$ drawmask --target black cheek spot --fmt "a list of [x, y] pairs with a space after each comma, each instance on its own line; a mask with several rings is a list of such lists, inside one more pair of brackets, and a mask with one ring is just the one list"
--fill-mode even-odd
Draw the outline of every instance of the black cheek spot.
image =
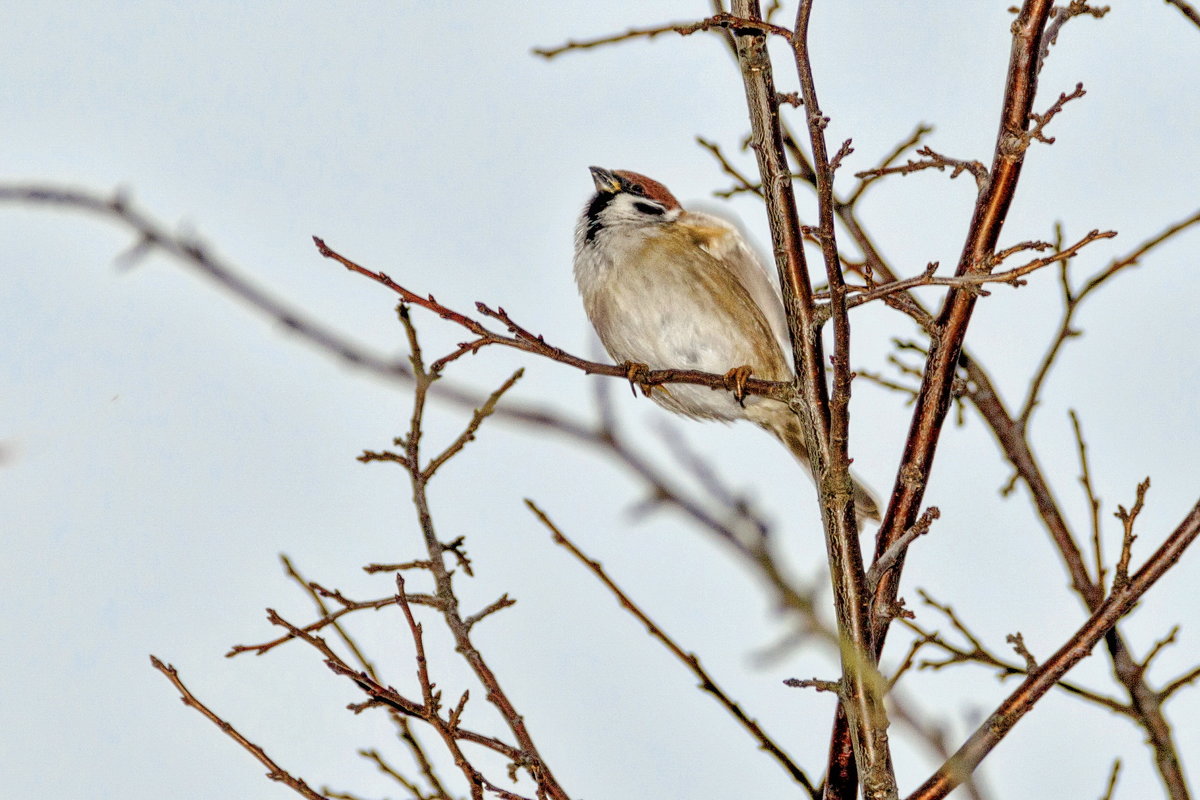
[[665, 209], [656, 205], [647, 203], [638, 202], [634, 204], [635, 209], [642, 213], [655, 216], [663, 215], [665, 213]]
[[603, 226], [599, 218], [600, 215], [613, 199], [614, 195], [610, 193], [599, 192], [592, 200], [586, 212], [587, 222], [585, 237], [585, 241], [592, 241]]

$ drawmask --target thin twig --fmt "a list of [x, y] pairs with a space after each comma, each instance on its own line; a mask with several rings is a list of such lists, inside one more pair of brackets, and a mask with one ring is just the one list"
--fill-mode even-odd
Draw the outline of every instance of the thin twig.
[[1184, 551], [1200, 534], [1200, 501], [1198, 501], [1177, 527], [1138, 571], [1119, 587], [1115, 586], [1109, 595], [1078, 631], [1010, 694], [942, 767], [911, 795], [907, 800], [939, 800], [953, 790], [1034, 706], [1038, 699], [1048, 691], [1076, 664], [1090, 653], [1092, 649], [1180, 557]]
[[933, 522], [940, 517], [940, 510], [934, 505], [925, 510], [917, 521], [878, 558], [874, 560], [867, 574], [867, 581], [872, 593], [876, 589], [883, 575], [906, 553], [909, 546], [919, 537], [928, 532]]
[[184, 704], [197, 710], [242, 747], [249, 752], [268, 769], [267, 778], [282, 783], [309, 800], [330, 800], [325, 796], [313, 790], [303, 779], [293, 776], [267, 755], [263, 748], [250, 741], [229, 723], [198, 700], [183, 683], [176, 669], [151, 654], [150, 658], [152, 666], [168, 678], [180, 694]]
[[[894, 174], [905, 175], [928, 169], [936, 169], [941, 172], [950, 167], [951, 171], [950, 178], [954, 179], [964, 172], [970, 173], [976, 181], [977, 187], [981, 192], [990, 177], [987, 168], [980, 161], [950, 158], [935, 151], [927, 145], [916, 150], [916, 154], [925, 157], [921, 160], [908, 160], [905, 164], [897, 166], [886, 165], [855, 173], [855, 177], [861, 178], [859, 193], [869, 183], [882, 177]], [[851, 196], [851, 201], [857, 199], [857, 194]]]
[[1134, 505], [1128, 511], [1124, 506], [1118, 505], [1118, 509], [1114, 516], [1121, 520], [1124, 530], [1122, 547], [1120, 556], [1114, 572], [1113, 585], [1114, 591], [1119, 587], [1123, 587], [1129, 580], [1128, 573], [1132, 550], [1132, 546], [1137, 537], [1134, 533], [1134, 525], [1136, 520], [1143, 508], [1145, 495], [1151, 485], [1148, 477], [1137, 486], [1136, 499]]
[[542, 524], [551, 532], [554, 542], [564, 548], [585, 566], [616, 598], [622, 607], [638, 620], [652, 637], [658, 641], [691, 671], [699, 681], [699, 689], [708, 693], [758, 742], [762, 750], [772, 757], [815, 800], [819, 799], [820, 791], [807, 775], [775, 741], [715, 681], [702, 665], [698, 656], [683, 649], [636, 604], [613, 580], [601, 564], [585, 555], [531, 499], [525, 499], [526, 505]]
[[847, 206], [852, 206], [859, 201], [868, 187], [882, 176], [879, 171], [887, 168], [906, 151], [919, 143], [922, 138], [933, 131], [933, 127], [922, 123], [917, 126], [907, 139], [897, 144], [874, 168], [855, 174], [860, 178], [860, 182], [853, 192], [841, 203]]
[[1200, 12], [1186, 0], [1164, 0], [1167, 4], [1175, 6], [1184, 16], [1200, 28]]
[[1121, 759], [1115, 759], [1112, 767], [1110, 773], [1105, 792], [1099, 800], [1112, 800], [1120, 771], [1121, 767]]
[[1081, 467], [1080, 482], [1084, 489], [1088, 501], [1091, 521], [1093, 557], [1095, 562], [1096, 574], [1095, 584], [1100, 587], [1105, 586], [1106, 571], [1102, 548], [1100, 517], [1101, 502], [1095, 493], [1091, 478], [1086, 445], [1078, 416], [1071, 408], [1068, 412], [1071, 420]]

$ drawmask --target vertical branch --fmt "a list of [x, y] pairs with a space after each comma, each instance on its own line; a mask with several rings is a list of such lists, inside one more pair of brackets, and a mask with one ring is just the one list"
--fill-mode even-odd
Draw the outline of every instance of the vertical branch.
[[[807, 3], [803, 4], [797, 32], [789, 32], [801, 72], [812, 135], [825, 185], [822, 218], [822, 246], [831, 286], [840, 286], [843, 292], [835, 301], [835, 384], [832, 403], [826, 384], [820, 313], [813, 298], [779, 117], [779, 106], [763, 26], [732, 27], [752, 125], [751, 146], [756, 153], [792, 342], [799, 401], [793, 406], [802, 419], [809, 454], [822, 497], [822, 513], [838, 623], [843, 676], [839, 691], [849, 718], [856, 759], [861, 763], [867, 798], [895, 798], [896, 788], [887, 743], [887, 720], [882, 701], [883, 683], [876, 668], [871, 643], [870, 600], [857, 535], [848, 470], [847, 413], [850, 377], [848, 357], [849, 329], [832, 220], [832, 170], [824, 147], [823, 120], [816, 108], [815, 92], [799, 30], [807, 28]], [[761, 12], [757, 0], [735, 0], [733, 7], [736, 18], [761, 23]]]
[[446, 552], [457, 552], [452, 544], [445, 544], [438, 537], [428, 503], [426, 488], [436, 466], [431, 463], [428, 468], [422, 468], [420, 460], [423, 417], [429, 389], [439, 376], [426, 368], [415, 330], [409, 321], [407, 307], [400, 306], [400, 318], [405, 327], [412, 355], [411, 360], [415, 382], [414, 403], [408, 436], [403, 440], [405, 464], [410, 477], [413, 503], [430, 558], [429, 570], [434, 579], [439, 608], [455, 643], [455, 651], [463, 657], [487, 692], [486, 697], [505, 720], [520, 748], [522, 763], [515, 765], [526, 768], [538, 786], [539, 796], [555, 800], [567, 800], [568, 796], [539, 754], [523, 718], [502, 689], [496, 676], [470, 638], [471, 623], [463, 617], [453, 585], [453, 572], [445, 563]]
[[[856, 761], [861, 776], [864, 798], [896, 797], [897, 788], [887, 736], [888, 720], [883, 701], [883, 682], [877, 670], [877, 654], [872, 643], [871, 598], [862, 557], [852, 499], [849, 466], [849, 402], [851, 394], [850, 332], [844, 280], [834, 226], [833, 165], [830, 160], [824, 132], [829, 119], [820, 110], [808, 47], [812, 0], [802, 0], [798, 8], [791, 44], [799, 80], [812, 155], [818, 204], [819, 238], [829, 290], [829, 308], [833, 330], [833, 387], [830, 400], [830, 431], [825, 469], [819, 474], [825, 500], [835, 499], [831, 512], [833, 519], [826, 523], [840, 624], [857, 667], [846, 672], [846, 682], [857, 684], [843, 691]], [[848, 150], [848, 141], [838, 158]]]
[[[959, 276], [975, 270], [986, 270], [1015, 191], [1027, 142], [1025, 135], [1036, 90], [1036, 78], [1042, 35], [1052, 7], [1052, 0], [1026, 0], [1012, 27], [1013, 38], [1004, 99], [991, 172], [980, 190], [956, 272]], [[887, 552], [918, 517], [941, 429], [949, 410], [953, 380], [977, 294], [968, 290], [952, 289], [945, 299], [940, 314], [926, 323], [932, 341], [890, 503], [877, 534], [875, 558]], [[854, 763], [849, 757], [853, 726], [840, 708], [831, 735], [826, 797], [832, 800], [850, 800], [856, 791], [857, 777]], [[891, 616], [887, 612], [896, 602], [904, 559], [902, 554], [893, 569], [884, 574], [875, 591], [873, 629], [874, 656], [881, 654]], [[868, 265], [885, 275], [890, 272], [857, 221], [851, 203], [842, 203], [835, 209], [864, 251]]]
[[[790, 172], [784, 153], [777, 98], [765, 34], [757, 28], [737, 29], [735, 24], [733, 31], [737, 55], [743, 78], [752, 131], [749, 145], [755, 152], [761, 176], [775, 262], [779, 277], [793, 349], [793, 363], [805, 405], [812, 409], [827, 409], [828, 400], [824, 377], [823, 348], [817, 331], [815, 302], [802, 245], [802, 238]], [[734, 16], [744, 19], [761, 20], [758, 0], [734, 0]], [[827, 419], [815, 426], [819, 441], [825, 438]]]
[[[955, 275], [990, 270], [989, 263], [1015, 192], [1029, 138], [1025, 135], [1036, 90], [1037, 67], [1043, 31], [1049, 17], [1053, 0], [1026, 0], [1012, 26], [1013, 40], [1000, 124], [991, 171], [977, 201]], [[965, 289], [952, 289], [946, 298], [931, 335], [931, 347], [889, 507], [878, 534], [877, 552], [883, 552], [917, 520], [941, 430], [949, 409], [953, 381], [977, 294]], [[876, 594], [876, 608], [889, 608], [894, 601], [898, 588], [899, 570], [894, 570], [884, 577]], [[882, 641], [888, 621], [885, 616], [876, 623], [877, 638]]]

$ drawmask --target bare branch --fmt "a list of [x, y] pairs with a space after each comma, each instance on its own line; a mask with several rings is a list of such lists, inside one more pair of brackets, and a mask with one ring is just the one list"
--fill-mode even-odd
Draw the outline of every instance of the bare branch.
[[940, 517], [940, 510], [935, 506], [931, 506], [924, 511], [916, 523], [912, 526], [900, 537], [878, 558], [874, 560], [867, 574], [867, 581], [872, 593], [876, 589], [883, 575], [902, 558], [911, 544], [919, 537], [928, 532], [933, 522]]
[[1121, 767], [1121, 759], [1115, 759], [1109, 777], [1105, 793], [1102, 795], [1101, 800], [1112, 800]]
[[533, 48], [532, 53], [547, 59], [572, 51], [600, 47], [636, 39], [651, 39], [666, 33], [680, 33], [689, 23], [668, 23], [664, 25], [646, 28], [632, 28], [622, 33], [583, 40], [569, 40], [563, 44], [553, 47]]
[[1184, 16], [1200, 28], [1200, 12], [1186, 0], [1164, 0], [1167, 4], [1175, 6]]
[[[626, 367], [595, 362], [579, 358], [545, 342], [542, 336], [534, 334], [515, 322], [502, 307], [493, 309], [482, 303], [476, 303], [477, 312], [504, 324], [511, 336], [495, 333], [478, 321], [440, 303], [431, 295], [421, 296], [405, 288], [384, 273], [360, 265], [332, 249], [320, 237], [312, 237], [320, 254], [341, 264], [349, 270], [381, 284], [399, 296], [403, 302], [424, 308], [468, 330], [477, 337], [476, 341], [462, 347], [454, 354], [435, 362], [439, 369], [454, 356], [469, 349], [477, 350], [487, 345], [501, 345], [540, 355], [577, 368], [589, 373], [629, 379], [629, 371]], [[654, 386], [669, 383], [688, 383], [726, 390], [725, 377], [697, 371], [668, 369], [664, 370], [647, 370], [638, 375], [638, 381], [644, 386]], [[790, 387], [786, 384], [751, 378], [745, 382], [746, 394], [759, 394], [784, 400]]]
[[[1004, 283], [1014, 287], [1025, 286], [1024, 276], [1050, 265], [1061, 262], [1074, 256], [1081, 249], [1094, 241], [1116, 237], [1116, 232], [1093, 230], [1076, 243], [1051, 256], [1034, 259], [1019, 267], [999, 272], [989, 272], [975, 271], [951, 277], [939, 277], [934, 274], [938, 266], [937, 262], [930, 263], [922, 274], [909, 278], [878, 285], [874, 288], [862, 287], [848, 287], [858, 292], [847, 301], [850, 308], [897, 293], [921, 286], [945, 286], [973, 292], [984, 297], [988, 292], [978, 287], [991, 283]], [[990, 263], [998, 263], [1017, 249], [1044, 249], [1041, 245], [1046, 243], [1026, 242], [988, 259]]]
[[1024, 660], [1027, 673], [1031, 673], [1037, 670], [1038, 664], [1035, 658], [1027, 648], [1024, 642], [1023, 636], [1020, 631], [1006, 636], [1006, 642], [1012, 645], [1015, 652]]
[[180, 694], [184, 704], [197, 710], [242, 747], [249, 752], [268, 769], [267, 777], [289, 787], [298, 794], [311, 800], [328, 800], [330, 799], [309, 787], [305, 781], [292, 775], [281, 767], [267, 755], [263, 748], [253, 743], [238, 731], [229, 723], [198, 700], [183, 683], [175, 668], [152, 655], [150, 659], [153, 667], [168, 678]]
[[909, 796], [907, 800], [940, 800], [963, 780], [1051, 687], [1077, 663], [1089, 654], [1091, 650], [1181, 556], [1183, 552], [1200, 534], [1200, 501], [1198, 501], [1180, 524], [1130, 580], [1113, 590], [1081, 628], [1035, 672], [1030, 674], [931, 778]]
[[1129, 580], [1128, 573], [1133, 543], [1137, 538], [1133, 531], [1135, 522], [1143, 508], [1145, 495], [1150, 485], [1150, 480], [1148, 477], [1138, 485], [1135, 502], [1131, 509], [1126, 510], [1124, 506], [1118, 505], [1118, 510], [1113, 514], [1121, 520], [1124, 530], [1122, 549], [1114, 574], [1113, 584], [1114, 592], [1118, 586], [1123, 587]]
[[768, 754], [799, 784], [805, 789], [813, 800], [819, 800], [820, 792], [807, 775], [775, 741], [721, 688], [704, 668], [697, 655], [685, 651], [650, 618], [610, 577], [599, 562], [589, 558], [566, 536], [532, 500], [525, 499], [526, 505], [544, 526], [551, 532], [554, 542], [568, 551], [588, 569], [616, 598], [622, 607], [638, 620], [652, 637], [658, 641], [681, 662], [699, 681], [699, 689], [708, 693], [758, 742], [762, 750]]
[[1179, 690], [1200, 679], [1200, 665], [1165, 685], [1158, 694], [1160, 700], [1165, 702], [1169, 697]]
[[1026, 146], [1034, 140], [1048, 144], [1054, 144], [1054, 137], [1046, 137], [1043, 131], [1052, 119], [1063, 110], [1064, 105], [1069, 101], [1081, 98], [1086, 94], [1082, 83], [1078, 83], [1071, 93], [1061, 93], [1058, 99], [1046, 112], [1039, 114], [1031, 111], [1029, 115], [1031, 120], [1035, 123], [1024, 135], [1023, 140]]
[[1047, 27], [1043, 47], [1039, 56], [1039, 73], [1043, 66], [1051, 47], [1057, 44], [1057, 39], [1064, 25], [1072, 18], [1085, 15], [1098, 19], [1103, 18], [1110, 10], [1109, 6], [1097, 7], [1090, 6], [1083, 0], [1071, 0], [1068, 6], [1056, 6], [1052, 12], [1052, 19]]
[[1091, 479], [1087, 453], [1087, 449], [1078, 416], [1072, 408], [1068, 413], [1071, 419], [1081, 466], [1081, 472], [1080, 481], [1085, 491], [1088, 500], [1091, 520], [1093, 555], [1096, 567], [1096, 577], [1095, 584], [1101, 588], [1105, 585], [1106, 571], [1102, 548], [1100, 520], [1100, 500], [1095, 494]]
[[916, 150], [917, 155], [923, 156], [924, 160], [908, 160], [903, 166], [882, 166], [856, 173], [854, 175], [862, 180], [859, 190], [852, 197], [851, 203], [867, 184], [887, 175], [895, 174], [904, 175], [928, 169], [943, 171], [948, 168], [952, 169], [950, 179], [956, 178], [964, 172], [969, 172], [975, 179], [978, 189], [982, 191], [988, 180], [989, 174], [985, 165], [978, 161], [955, 159], [940, 154], [927, 145]]
[[932, 127], [922, 123], [917, 126], [907, 139], [901, 142], [873, 168], [862, 173], [857, 173], [855, 177], [860, 177], [860, 183], [851, 195], [838, 205], [850, 207], [857, 203], [869, 185], [883, 176], [880, 171], [887, 168], [906, 151], [920, 142], [923, 137], [933, 131]]

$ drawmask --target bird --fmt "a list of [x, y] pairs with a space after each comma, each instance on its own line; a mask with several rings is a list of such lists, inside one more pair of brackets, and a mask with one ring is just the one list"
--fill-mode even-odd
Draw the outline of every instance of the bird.
[[[636, 172], [590, 168], [596, 191], [579, 217], [575, 232], [573, 272], [588, 318], [609, 355], [625, 368], [632, 384], [648, 369], [689, 369], [724, 375], [732, 391], [715, 391], [707, 386], [680, 384], [643, 388], [659, 406], [690, 418], [730, 422], [745, 419], [774, 435], [811, 474], [811, 468], [800, 420], [785, 402], [761, 396], [743, 396], [741, 390], [750, 375], [769, 381], [792, 381], [793, 372], [785, 353], [791, 352], [785, 312], [775, 283], [735, 225], [712, 214], [685, 210], [665, 185]], [[861, 481], [854, 479], [854, 503], [858, 519], [880, 520], [879, 503]]]

